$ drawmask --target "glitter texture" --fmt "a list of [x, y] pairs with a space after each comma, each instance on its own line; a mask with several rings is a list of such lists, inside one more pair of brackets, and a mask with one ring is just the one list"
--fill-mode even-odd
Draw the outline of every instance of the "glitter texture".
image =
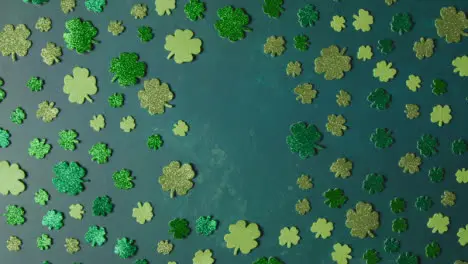
[[157, 135], [153, 135], [149, 136], [147, 140], [147, 144], [148, 148], [153, 150], [157, 150], [163, 145], [163, 141], [162, 138], [159, 134]]
[[37, 21], [35, 25], [35, 27], [38, 31], [43, 32], [49, 32], [52, 27], [52, 22], [50, 18], [46, 17], [40, 17]]
[[108, 25], [108, 32], [112, 33], [113, 36], [117, 36], [121, 34], [125, 29], [125, 26], [124, 26], [122, 21], [118, 21], [112, 20], [114, 21], [110, 21]]
[[72, 238], [66, 238], [65, 241], [65, 245], [64, 245], [66, 249], [67, 253], [72, 254], [74, 254], [80, 251], [80, 242], [78, 239]]
[[20, 207], [16, 205], [8, 205], [5, 210], [5, 212], [3, 215], [6, 219], [6, 224], [14, 226], [18, 225], [22, 225], [25, 221], [24, 215], [25, 213], [24, 208]]
[[31, 77], [28, 81], [26, 85], [31, 91], [36, 92], [41, 91], [43, 89], [44, 81], [38, 77]]
[[62, 12], [66, 14], [73, 11], [76, 6], [76, 0], [60, 0], [60, 4]]
[[110, 65], [109, 72], [114, 74], [112, 81], [113, 82], [117, 80], [120, 86], [128, 86], [135, 85], [138, 81], [138, 80], [146, 75], [146, 63], [138, 61], [139, 57], [137, 53], [132, 53], [122, 52], [118, 58], [113, 58]]
[[106, 4], [106, 0], [86, 0], [85, 2], [85, 6], [87, 9], [87, 10], [92, 12], [99, 13], [103, 12], [103, 9]]
[[18, 124], [22, 124], [26, 118], [26, 114], [24, 110], [20, 107], [17, 107], [16, 109], [11, 112], [10, 119], [13, 123]]
[[119, 108], [123, 106], [124, 104], [124, 95], [121, 93], [115, 93], [108, 97], [108, 104], [113, 108]]
[[356, 203], [356, 209], [349, 209], [347, 212], [345, 226], [351, 229], [350, 232], [351, 236], [356, 237], [363, 239], [367, 236], [374, 237], [373, 231], [375, 231], [379, 226], [379, 213], [373, 210], [372, 205], [367, 203], [361, 202]]
[[49, 195], [47, 191], [43, 189], [40, 189], [35, 193], [34, 198], [35, 203], [43, 206], [47, 205], [47, 203], [49, 200]]
[[82, 192], [84, 188], [83, 184], [84, 180], [81, 178], [85, 177], [86, 173], [85, 169], [75, 162], [67, 162], [63, 161], [56, 164], [53, 169], [55, 176], [52, 180], [53, 185], [54, 185], [58, 192], [63, 193], [70, 195], [76, 195]]
[[99, 164], [103, 164], [108, 162], [108, 160], [112, 153], [112, 149], [108, 148], [106, 144], [102, 143], [95, 143], [88, 152], [92, 157], [91, 160], [94, 161]]
[[325, 48], [321, 50], [321, 56], [315, 59], [315, 71], [318, 75], [324, 73], [324, 78], [327, 80], [331, 80], [340, 79], [344, 77], [344, 72], [347, 72], [351, 70], [351, 57], [346, 55], [346, 47], [340, 50], [337, 46], [333, 45], [331, 47]]
[[38, 105], [38, 109], [36, 112], [36, 117], [46, 123], [52, 122], [57, 116], [59, 112], [59, 108], [54, 107], [55, 103], [53, 102], [43, 101]]
[[42, 236], [37, 237], [36, 242], [37, 248], [39, 248], [41, 250], [48, 250], [52, 244], [52, 239], [49, 235], [45, 234], [40, 235]]
[[99, 31], [95, 28], [91, 21], [83, 21], [79, 18], [74, 18], [66, 22], [65, 27], [68, 32], [64, 33], [63, 37], [68, 49], [72, 50], [76, 50], [79, 54], [88, 52], [93, 49], [93, 45], [98, 42], [94, 39]]
[[13, 252], [20, 251], [21, 249], [22, 243], [21, 239], [15, 236], [10, 236], [6, 242], [6, 247], [8, 251]]
[[291, 152], [295, 153], [299, 153], [299, 158], [304, 159], [317, 154], [319, 150], [323, 149], [323, 147], [317, 144], [322, 140], [322, 134], [318, 130], [316, 126], [312, 125], [308, 125], [303, 122], [298, 122], [290, 126], [291, 135], [287, 136], [286, 141], [290, 148]]
[[46, 143], [46, 139], [42, 139], [34, 138], [30, 143], [30, 147], [28, 148], [28, 152], [29, 156], [34, 157], [37, 159], [43, 159], [49, 153], [51, 149], [51, 145]]
[[56, 44], [51, 42], [48, 42], [45, 48], [41, 49], [41, 56], [43, 60], [44, 63], [50, 66], [56, 63], [60, 63], [60, 58], [62, 55], [62, 49], [60, 46], [56, 46]]
[[148, 80], [145, 80], [144, 85], [144, 89], [138, 92], [138, 99], [139, 97], [141, 107], [147, 109], [150, 115], [161, 114], [165, 113], [165, 107], [170, 108], [173, 106], [168, 103], [174, 98], [174, 95], [170, 89], [167, 83], [161, 83], [159, 79], [152, 79]]
[[79, 142], [78, 138], [77, 140], [78, 134], [75, 130], [61, 130], [58, 134], [59, 138], [57, 142], [64, 150], [72, 151], [76, 149], [76, 144], [80, 143]]
[[199, 234], [206, 236], [208, 236], [212, 234], [216, 231], [218, 223], [215, 219], [214, 221], [211, 216], [200, 216], [196, 221], [196, 232]]
[[62, 212], [59, 212], [55, 210], [50, 210], [44, 216], [42, 220], [42, 225], [48, 227], [49, 230], [58, 230], [62, 228], [64, 224], [63, 223], [64, 216]]
[[164, 255], [167, 255], [171, 253], [174, 247], [172, 243], [171, 243], [167, 240], [162, 240], [164, 241], [159, 241], [157, 244], [157, 253]]
[[147, 16], [148, 8], [146, 4], [136, 4], [132, 6], [130, 13], [136, 19], [142, 19], [146, 17]]
[[177, 161], [172, 161], [171, 163], [163, 168], [163, 175], [159, 177], [158, 181], [161, 185], [163, 191], [170, 191], [170, 196], [172, 199], [176, 195], [181, 196], [186, 195], [193, 186], [192, 180], [195, 176], [195, 172], [190, 164], [185, 164], [181, 165], [181, 163]]
[[116, 245], [115, 245], [114, 249], [114, 253], [118, 255], [120, 258], [125, 259], [132, 257], [136, 254], [138, 248], [137, 247], [134, 243], [135, 241], [125, 237], [123, 238], [117, 239]]
[[226, 6], [217, 10], [217, 14], [220, 20], [216, 20], [215, 27], [218, 32], [220, 37], [228, 39], [233, 42], [241, 40], [245, 37], [245, 31], [250, 31], [252, 30], [246, 26], [251, 22], [249, 16], [243, 9], [239, 8], [234, 8], [231, 6]]
[[108, 196], [104, 196], [100, 197], [97, 197], [93, 202], [93, 206], [92, 208], [94, 217], [95, 216], [106, 216], [112, 212], [114, 207], [110, 197]]
[[27, 55], [28, 51], [32, 44], [32, 42], [28, 39], [31, 33], [29, 29], [23, 24], [16, 25], [16, 27], [10, 24], [6, 24], [0, 34], [0, 50], [3, 56], [11, 56], [13, 61], [15, 61], [17, 56], [21, 56], [22, 57]]
[[107, 233], [105, 228], [104, 227], [94, 226], [90, 226], [87, 231], [85, 235], [85, 241], [91, 245], [92, 247], [101, 246], [107, 241], [106, 235]]

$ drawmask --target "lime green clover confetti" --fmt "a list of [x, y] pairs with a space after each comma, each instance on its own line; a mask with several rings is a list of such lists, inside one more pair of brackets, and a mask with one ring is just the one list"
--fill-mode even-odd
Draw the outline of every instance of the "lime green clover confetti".
[[94, 115], [92, 119], [89, 122], [90, 126], [94, 131], [98, 132], [106, 126], [104, 125], [106, 125], [104, 116], [101, 114], [97, 115]]
[[354, 14], [353, 15], [354, 20], [352, 24], [356, 31], [362, 30], [360, 31], [364, 32], [367, 32], [371, 30], [371, 26], [374, 22], [373, 16], [371, 15], [369, 11], [363, 9], [359, 9], [357, 14], [358, 15]]
[[202, 41], [198, 38], [193, 38], [194, 34], [190, 29], [182, 30], [178, 29], [174, 31], [174, 35], [167, 35], [165, 39], [165, 44], [164, 48], [169, 52], [167, 59], [174, 58], [174, 61], [178, 64], [180, 64], [193, 61], [195, 55], [199, 54], [202, 49]]
[[72, 238], [66, 238], [65, 241], [65, 245], [64, 245], [66, 249], [67, 253], [72, 254], [74, 254], [80, 251], [80, 242], [78, 239]]
[[[397, 72], [396, 68], [392, 68], [392, 64], [391, 62], [387, 63], [386, 61], [381, 61], [376, 64], [376, 66], [373, 70], [373, 75], [374, 77], [379, 79], [380, 82], [387, 82], [394, 78]], [[381, 88], [377, 88], [383, 90], [385, 90]]]
[[62, 48], [54, 43], [50, 42], [48, 42], [45, 47], [41, 50], [41, 56], [43, 60], [44, 63], [50, 66], [56, 63], [60, 63], [60, 58], [63, 54], [62, 53]]
[[163, 141], [161, 135], [157, 134], [149, 136], [147, 140], [147, 144], [148, 148], [154, 150], [158, 150], [163, 145]]
[[182, 196], [187, 194], [189, 190], [193, 188], [193, 184], [192, 180], [195, 176], [195, 172], [192, 167], [191, 163], [182, 164], [177, 161], [173, 161], [163, 168], [163, 174], [158, 179], [163, 191], [170, 191], [170, 197], [174, 199], [175, 195]]
[[392, 96], [384, 89], [382, 88], [377, 88], [368, 95], [367, 100], [369, 103], [370, 101], [370, 107], [374, 108], [378, 110], [383, 110], [387, 109], [390, 105]]
[[468, 29], [468, 20], [465, 13], [463, 11], [459, 11], [453, 6], [448, 7], [442, 7], [440, 10], [440, 18], [435, 19], [435, 26], [437, 30], [437, 35], [445, 39], [447, 43], [457, 43], [461, 41], [462, 36], [467, 36], [468, 34], [464, 31]]
[[25, 221], [25, 220], [24, 216], [25, 212], [24, 208], [16, 205], [8, 205], [5, 210], [5, 211], [2, 216], [5, 216], [7, 225], [13, 225], [11, 226], [22, 225]]
[[304, 35], [298, 35], [294, 37], [294, 46], [297, 50], [302, 51], [306, 51], [308, 50], [310, 45], [309, 38], [308, 36]]
[[147, 222], [151, 221], [154, 215], [152, 205], [148, 202], [138, 202], [136, 207], [132, 209], [132, 217], [134, 217], [135, 218], [137, 223], [141, 224], [145, 224]]
[[370, 194], [374, 194], [382, 192], [385, 188], [385, 177], [382, 175], [374, 173], [373, 173], [366, 175], [366, 177], [362, 184], [362, 188]]
[[168, 103], [174, 98], [174, 95], [167, 83], [163, 83], [158, 79], [150, 79], [144, 81], [144, 88], [138, 92], [138, 97], [140, 101], [140, 107], [147, 109], [150, 115], [161, 114], [165, 113], [165, 107], [170, 108], [174, 107]]
[[37, 21], [35, 25], [35, 28], [41, 32], [49, 32], [52, 27], [52, 22], [50, 18], [46, 17], [40, 17]]
[[326, 219], [324, 218], [319, 218], [311, 225], [310, 230], [313, 233], [315, 233], [315, 238], [320, 238], [325, 239], [331, 236], [334, 229], [334, 224]]
[[3, 56], [10, 56], [14, 62], [18, 56], [25, 57], [28, 53], [28, 49], [32, 46], [32, 42], [28, 39], [31, 33], [29, 29], [23, 24], [20, 24], [16, 26], [10, 24], [4, 26], [3, 31], [0, 31], [0, 50]]
[[41, 234], [41, 236], [37, 237], [36, 241], [37, 247], [38, 248], [41, 250], [47, 250], [51, 247], [52, 243], [52, 239], [49, 235], [45, 234]]
[[123, 106], [124, 104], [124, 94], [120, 93], [115, 93], [108, 97], [108, 104], [113, 108], [119, 108]]
[[173, 234], [174, 239], [183, 239], [187, 238], [191, 231], [189, 227], [189, 223], [186, 219], [180, 218], [175, 218], [169, 222], [169, 233]]
[[135, 85], [138, 81], [138, 79], [144, 77], [146, 74], [146, 63], [138, 61], [139, 59], [138, 54], [134, 53], [122, 52], [118, 58], [112, 58], [109, 72], [114, 74], [112, 81], [118, 80], [119, 86], [128, 86]]
[[132, 181], [133, 179], [133, 177], [131, 175], [131, 171], [127, 169], [122, 169], [118, 171], [114, 172], [112, 178], [114, 182], [114, 186], [119, 189], [124, 190], [128, 190], [132, 188], [133, 188], [134, 185]]
[[59, 230], [63, 227], [64, 223], [63, 222], [64, 216], [62, 212], [59, 212], [55, 210], [50, 210], [43, 216], [42, 221], [42, 225], [46, 227], [48, 227], [49, 230]]
[[118, 255], [120, 258], [125, 259], [133, 257], [136, 253], [138, 249], [136, 245], [135, 246], [135, 241], [125, 237], [123, 238], [117, 239], [116, 245], [115, 245], [114, 249], [114, 253]]
[[109, 22], [108, 27], [108, 32], [112, 33], [113, 36], [117, 36], [121, 34], [125, 30], [125, 26], [124, 26], [122, 21], [113, 20]]
[[348, 198], [348, 197], [344, 195], [344, 191], [340, 189], [336, 188], [332, 189], [330, 189], [323, 193], [323, 197], [327, 199], [323, 202], [331, 208], [339, 208], [347, 202]]
[[381, 257], [379, 256], [379, 252], [378, 252], [374, 249], [369, 249], [365, 251], [362, 257], [362, 259], [366, 261], [366, 264], [377, 264], [381, 261]]
[[21, 250], [22, 243], [21, 239], [15, 236], [10, 236], [6, 242], [6, 247], [8, 251], [12, 252], [16, 252]]
[[440, 79], [434, 79], [431, 85], [432, 89], [432, 93], [435, 95], [442, 95], [448, 92], [447, 87], [448, 86], [446, 82]]
[[412, 253], [410, 252], [404, 252], [399, 255], [396, 261], [397, 264], [418, 264], [419, 262], [418, 257]]
[[468, 145], [464, 139], [457, 139], [452, 142], [451, 149], [453, 154], [457, 155], [461, 155], [465, 153], [468, 149]]
[[377, 49], [383, 54], [387, 55], [393, 51], [394, 49], [394, 42], [390, 39], [383, 39], [378, 41]]
[[53, 102], [43, 101], [38, 105], [38, 109], [36, 112], [36, 117], [46, 123], [52, 122], [57, 116], [60, 111], [58, 108], [54, 107], [55, 103]]
[[468, 76], [468, 56], [465, 55], [465, 56], [456, 57], [452, 62], [452, 66], [454, 66], [454, 70], [453, 71], [454, 73], [458, 73], [460, 77], [464, 77]]
[[196, 221], [196, 232], [199, 234], [206, 236], [208, 236], [212, 234], [216, 231], [218, 223], [216, 220], [212, 219], [212, 217], [210, 216], [200, 216]]
[[376, 128], [374, 133], [371, 134], [370, 141], [374, 143], [375, 147], [378, 148], [382, 149], [390, 147], [394, 142], [394, 140], [392, 136], [392, 132], [386, 128]]
[[94, 217], [95, 216], [106, 216], [112, 212], [114, 207], [114, 205], [112, 202], [110, 197], [106, 195], [106, 196], [97, 197], [93, 202], [93, 206], [92, 208]]
[[223, 38], [227, 38], [233, 42], [244, 39], [246, 34], [244, 33], [252, 30], [246, 26], [250, 23], [249, 15], [241, 8], [234, 8], [231, 6], [226, 6], [217, 10], [217, 14], [220, 19], [216, 21], [215, 26], [218, 32], [219, 36]]
[[428, 173], [428, 176], [431, 182], [436, 183], [442, 182], [444, 180], [445, 176], [445, 172], [444, 168], [438, 167], [434, 167], [430, 169]]
[[48, 202], [50, 197], [47, 191], [43, 189], [39, 189], [34, 195], [34, 199], [35, 203], [39, 204], [39, 205], [43, 206], [47, 205]]
[[86, 170], [77, 163], [73, 162], [68, 163], [68, 162], [63, 161], [56, 164], [53, 169], [55, 176], [52, 180], [53, 185], [54, 185], [58, 192], [63, 193], [74, 196], [80, 193], [84, 190], [83, 182], [84, 182], [83, 178], [86, 174]]
[[97, 162], [95, 163], [102, 164], [107, 163], [109, 158], [112, 154], [112, 150], [106, 146], [108, 145], [104, 143], [99, 142], [101, 143], [98, 143], [94, 144], [88, 152], [92, 157], [91, 160]]
[[10, 141], [10, 133], [6, 130], [2, 128], [0, 128], [0, 148], [5, 148], [9, 146], [11, 142]]
[[464, 246], [468, 244], [468, 225], [464, 226], [466, 227], [462, 227], [458, 229], [457, 236], [459, 238], [458, 241], [461, 246]]
[[451, 109], [449, 105], [443, 105], [445, 106], [439, 105], [435, 105], [437, 106], [434, 106], [432, 111], [430, 115], [430, 119], [432, 123], [437, 123], [439, 127], [444, 126], [442, 125], [447, 124], [451, 121], [452, 117], [451, 113]]
[[85, 208], [80, 204], [73, 204], [69, 206], [69, 215], [73, 218], [79, 220], [81, 220], [83, 217], [84, 212], [83, 208]]
[[332, 17], [332, 21], [330, 23], [331, 28], [335, 31], [337, 32], [341, 32], [342, 30], [346, 28], [345, 21], [346, 23], [345, 17], [336, 15]]
[[60, 0], [60, 4], [62, 12], [66, 14], [73, 11], [76, 6], [76, 0]]
[[340, 50], [338, 46], [332, 45], [327, 48], [323, 48], [320, 53], [322, 55], [314, 60], [314, 69], [317, 74], [321, 74], [324, 73], [324, 78], [327, 80], [331, 80], [342, 79], [344, 76], [344, 72], [347, 72], [351, 70], [351, 57], [346, 55], [346, 47]]
[[281, 12], [284, 12], [284, 10], [282, 7], [282, 6], [284, 2], [283, 0], [264, 0], [263, 8], [263, 12], [269, 16], [271, 18], [279, 18], [281, 14]]
[[343, 136], [344, 132], [344, 131], [348, 130], [346, 124], [345, 126], [346, 120], [342, 115], [338, 115], [330, 114], [332, 115], [328, 115], [327, 119], [328, 121], [326, 124], [326, 130], [335, 136]]
[[307, 27], [312, 26], [318, 21], [319, 17], [319, 12], [315, 10], [315, 6], [311, 4], [308, 4], [303, 7], [299, 9], [297, 13], [298, 21], [302, 28], [303, 27]]
[[426, 245], [425, 250], [426, 257], [430, 258], [431, 259], [437, 258], [440, 254], [441, 250], [440, 245], [436, 242], [434, 241]]
[[341, 107], [348, 107], [351, 103], [351, 94], [344, 90], [340, 90], [338, 94], [336, 96], [336, 103]]
[[390, 253], [395, 253], [399, 251], [400, 249], [400, 242], [399, 240], [395, 238], [389, 237], [384, 240], [384, 248], [385, 252]]
[[89, 52], [93, 49], [94, 44], [99, 43], [94, 39], [98, 32], [97, 28], [93, 25], [91, 21], [83, 21], [79, 18], [74, 18], [66, 22], [65, 27], [68, 32], [64, 33], [63, 36], [65, 42], [68, 49], [73, 50], [80, 54], [84, 53]]
[[428, 219], [427, 226], [430, 229], [432, 229], [432, 233], [436, 233], [443, 234], [448, 231], [448, 227], [450, 223], [450, 218], [440, 213], [435, 213], [433, 216]]
[[308, 125], [304, 122], [298, 122], [290, 126], [291, 135], [287, 136], [286, 141], [292, 153], [299, 153], [299, 157], [302, 159], [305, 159], [313, 155], [317, 155], [318, 151], [323, 149], [323, 147], [317, 144], [322, 140], [322, 134], [320, 133], [315, 125]]
[[421, 37], [420, 40], [415, 42], [413, 46], [413, 51], [414, 51], [417, 58], [421, 60], [425, 58], [431, 58], [434, 52], [435, 43], [434, 45], [434, 40], [430, 38], [424, 39], [426, 38]]
[[31, 77], [28, 81], [26, 85], [31, 91], [36, 92], [41, 91], [43, 89], [44, 81], [38, 77]]
[[397, 218], [392, 221], [392, 231], [397, 233], [401, 233], [406, 231], [408, 228], [408, 222], [406, 218]]
[[153, 31], [152, 33], [152, 28], [148, 26], [140, 26], [138, 29], [138, 36], [142, 43], [143, 42], [148, 42], [152, 40], [154, 36]]
[[75, 130], [71, 129], [72, 130], [62, 130], [58, 133], [59, 137], [58, 141], [57, 141], [60, 146], [65, 150], [72, 151], [76, 149], [76, 144], [80, 143], [79, 142], [78, 138], [77, 140], [78, 134]]
[[399, 197], [396, 197], [390, 201], [390, 208], [393, 213], [396, 214], [404, 212], [406, 208], [406, 203], [404, 199]]
[[24, 171], [20, 168], [18, 164], [14, 163], [10, 165], [8, 161], [0, 161], [0, 182], [2, 183], [0, 186], [0, 194], [7, 196], [10, 192], [13, 195], [18, 195], [24, 191], [26, 187], [22, 180], [26, 176]]
[[174, 135], [179, 136], [186, 136], [187, 132], [189, 131], [189, 127], [187, 123], [185, 121], [181, 120], [178, 121], [178, 122], [173, 125], [173, 129], [172, 130]]
[[106, 238], [107, 233], [105, 228], [104, 227], [94, 226], [90, 226], [87, 231], [85, 235], [85, 241], [91, 245], [92, 247], [101, 246], [107, 241], [107, 236]]
[[429, 134], [423, 134], [419, 140], [417, 142], [417, 148], [422, 156], [427, 157], [425, 158], [430, 157], [438, 152], [437, 148], [438, 144], [439, 146], [438, 139]]
[[408, 32], [412, 29], [413, 23], [409, 14], [405, 13], [398, 13], [393, 16], [390, 24], [391, 28], [392, 31], [395, 32], [399, 33], [401, 35], [404, 33]]
[[28, 148], [28, 152], [29, 156], [34, 157], [37, 159], [43, 159], [49, 153], [51, 149], [51, 145], [46, 143], [46, 139], [42, 139], [36, 138], [30, 142], [30, 147]]
[[358, 48], [357, 57], [358, 59], [364, 61], [366, 61], [372, 59], [373, 56], [372, 47], [368, 45], [362, 45]]
[[124, 132], [128, 133], [132, 131], [136, 126], [135, 119], [131, 116], [126, 116], [128, 117], [123, 117], [120, 122], [120, 129]]
[[90, 75], [89, 69], [78, 67], [73, 68], [73, 75], [65, 75], [64, 80], [63, 92], [68, 95], [68, 100], [72, 103], [83, 104], [85, 100], [89, 102], [93, 102], [92, 98], [89, 96], [97, 94], [98, 89], [96, 80], [95, 76]]
[[24, 110], [20, 107], [17, 107], [16, 109], [11, 112], [10, 119], [12, 122], [19, 125], [23, 123], [26, 118], [26, 114]]
[[196, 21], [199, 19], [203, 19], [204, 17], [204, 13], [206, 10], [205, 3], [199, 0], [190, 0], [185, 4], [184, 9], [184, 14], [185, 12], [187, 18], [192, 21]]
[[416, 200], [414, 206], [420, 211], [427, 211], [432, 207], [434, 203], [430, 197], [428, 196], [418, 196]]
[[24, 3], [31, 3], [36, 5], [40, 5], [45, 4], [49, 2], [49, 0], [23, 0]]
[[147, 16], [148, 8], [146, 4], [134, 4], [131, 9], [130, 14], [136, 19], [142, 19], [146, 17]]
[[156, 9], [155, 9], [159, 16], [167, 15], [171, 15], [171, 10], [175, 9], [176, 5], [176, 0], [155, 0]]
[[106, 0], [86, 0], [85, 2], [85, 6], [87, 9], [87, 10], [95, 13], [99, 13], [103, 12], [103, 9], [106, 4]]

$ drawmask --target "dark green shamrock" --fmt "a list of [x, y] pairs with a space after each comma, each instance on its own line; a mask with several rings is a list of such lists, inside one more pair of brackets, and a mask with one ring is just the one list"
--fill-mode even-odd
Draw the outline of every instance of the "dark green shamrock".
[[374, 143], [375, 147], [378, 148], [383, 149], [389, 147], [393, 144], [394, 140], [391, 131], [386, 128], [376, 128], [374, 133], [371, 134], [370, 141]]
[[44, 81], [38, 77], [31, 77], [28, 81], [26, 85], [31, 91], [36, 92], [41, 91], [43, 89]]
[[425, 158], [430, 157], [435, 154], [437, 153], [437, 151], [436, 147], [438, 146], [438, 142], [437, 138], [436, 138], [431, 135], [427, 134], [423, 134], [419, 140], [417, 142], [417, 148], [422, 156], [427, 157]]
[[206, 12], [205, 3], [200, 1], [201, 0], [190, 0], [185, 4], [184, 9], [184, 11], [186, 15], [187, 18], [192, 21], [195, 21], [199, 19], [203, 19], [204, 15], [205, 10]]
[[436, 242], [434, 241], [426, 245], [425, 249], [425, 253], [426, 257], [430, 258], [431, 259], [437, 258], [440, 254], [441, 250], [440, 245]]
[[271, 257], [267, 258], [268, 257], [262, 257], [253, 262], [252, 264], [282, 264], [284, 263], [275, 257]]
[[451, 146], [452, 152], [453, 154], [460, 155], [464, 154], [468, 149], [468, 145], [464, 139], [458, 139], [453, 141]]
[[432, 82], [431, 86], [432, 88], [432, 93], [435, 95], [441, 95], [445, 94], [448, 90], [447, 91], [447, 86], [448, 86], [446, 82], [440, 79], [434, 79]]
[[174, 238], [177, 239], [182, 239], [187, 238], [191, 231], [189, 227], [189, 223], [186, 219], [180, 218], [175, 218], [169, 222], [169, 233], [172, 233]]
[[362, 188], [370, 194], [372, 194], [379, 193], [383, 191], [385, 187], [385, 180], [384, 176], [379, 174], [373, 173], [369, 174], [368, 174], [362, 184]]
[[401, 254], [400, 254], [396, 261], [397, 264], [418, 264], [419, 262], [419, 260], [417, 256], [410, 252], [405, 252]]
[[124, 104], [124, 95], [121, 93], [115, 93], [108, 97], [108, 101], [109, 105], [113, 108], [119, 108], [123, 106]]
[[377, 48], [381, 53], [386, 55], [392, 52], [394, 48], [394, 44], [392, 40], [390, 39], [381, 39], [383, 40], [379, 40], [378, 43]]
[[370, 102], [370, 107], [380, 110], [384, 110], [388, 108], [390, 105], [391, 100], [391, 96], [385, 89], [381, 88], [377, 88], [367, 96], [367, 101]]
[[214, 232], [217, 228], [218, 223], [215, 219], [214, 221], [211, 216], [200, 216], [196, 221], [196, 232], [199, 234], [206, 236], [208, 236], [214, 233]]
[[396, 197], [390, 201], [390, 208], [393, 213], [395, 213], [395, 214], [404, 212], [406, 207], [406, 203], [404, 199], [399, 197]]
[[74, 196], [82, 192], [84, 188], [83, 183], [84, 182], [83, 178], [86, 174], [86, 170], [77, 163], [73, 162], [68, 163], [68, 162], [63, 161], [58, 163], [54, 166], [53, 171], [56, 176], [52, 180], [53, 185], [54, 185], [58, 192], [63, 193]]
[[220, 19], [215, 22], [215, 27], [222, 38], [227, 38], [233, 42], [241, 40], [245, 37], [245, 32], [252, 30], [246, 26], [250, 23], [249, 15], [241, 8], [234, 8], [231, 6], [226, 6], [217, 10], [217, 14]]
[[429, 170], [428, 174], [430, 181], [434, 183], [438, 183], [444, 180], [445, 171], [444, 168], [438, 167], [434, 167]]
[[398, 239], [390, 237], [389, 237], [384, 240], [384, 248], [385, 252], [390, 253], [395, 253], [399, 251], [400, 249], [400, 242]]
[[401, 233], [406, 231], [408, 228], [408, 222], [406, 218], [397, 218], [392, 221], [392, 231], [397, 233]]
[[415, 202], [415, 207], [420, 211], [427, 211], [432, 207], [434, 203], [432, 199], [428, 196], [418, 196]]
[[308, 4], [302, 8], [299, 9], [297, 15], [299, 24], [303, 27], [307, 27], [312, 26], [318, 21], [319, 17], [319, 12], [315, 10], [315, 6], [311, 4]]
[[97, 197], [93, 202], [92, 210], [94, 216], [106, 216], [112, 212], [114, 207], [114, 205], [112, 202], [110, 197], [108, 196], [100, 196], [102, 197]]
[[148, 42], [152, 40], [154, 36], [153, 31], [152, 33], [152, 28], [148, 26], [140, 26], [138, 29], [138, 36], [142, 42]]
[[77, 53], [83, 53], [91, 51], [93, 48], [93, 44], [98, 43], [94, 39], [98, 33], [97, 28], [89, 21], [83, 21], [79, 18], [74, 18], [66, 22], [65, 27], [68, 32], [64, 33], [63, 36], [65, 42], [68, 49], [72, 50], [76, 50]]
[[278, 18], [284, 10], [282, 7], [284, 1], [282, 0], [264, 0], [263, 8], [263, 12], [272, 18]]
[[304, 51], [308, 50], [310, 44], [309, 39], [309, 37], [305, 35], [298, 35], [294, 37], [294, 45], [296, 49], [300, 51]]
[[406, 13], [397, 13], [399, 14], [395, 14], [392, 18], [391, 24], [391, 30], [400, 34], [401, 35], [404, 33], [409, 32], [412, 28], [413, 24], [410, 15]]
[[374, 249], [369, 249], [365, 251], [362, 257], [362, 259], [366, 261], [366, 264], [376, 264], [380, 262], [381, 260], [381, 259], [378, 252]]
[[331, 208], [339, 208], [344, 204], [345, 204], [348, 199], [344, 194], [343, 190], [337, 188], [331, 189], [330, 189], [323, 193], [323, 197], [327, 199], [323, 202]]
[[291, 135], [287, 136], [286, 141], [290, 148], [293, 153], [299, 153], [300, 159], [305, 159], [313, 155], [317, 154], [319, 150], [324, 148], [318, 144], [322, 138], [322, 134], [320, 133], [315, 125], [308, 125], [304, 122], [298, 122], [290, 126]]

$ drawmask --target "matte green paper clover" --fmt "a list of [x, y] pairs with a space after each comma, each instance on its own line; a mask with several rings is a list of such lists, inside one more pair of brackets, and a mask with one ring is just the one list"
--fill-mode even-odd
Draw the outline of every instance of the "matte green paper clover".
[[174, 35], [167, 35], [165, 40], [165, 44], [164, 48], [170, 52], [167, 57], [168, 60], [173, 57], [175, 62], [178, 64], [180, 64], [193, 61], [195, 55], [199, 54], [201, 51], [202, 41], [198, 38], [193, 38], [194, 34], [190, 29], [182, 30], [178, 29], [174, 31]]
[[98, 90], [97, 83], [95, 76], [90, 75], [89, 69], [78, 67], [73, 68], [73, 75], [65, 75], [64, 80], [63, 92], [68, 95], [68, 100], [72, 103], [82, 104], [86, 101], [90, 102], [94, 102], [90, 96], [96, 94]]
[[313, 155], [317, 155], [318, 151], [324, 148], [318, 144], [322, 139], [322, 134], [320, 133], [315, 125], [308, 125], [304, 122], [298, 122], [290, 126], [291, 135], [287, 136], [286, 141], [290, 148], [293, 153], [298, 153], [301, 159], [305, 159]]
[[366, 175], [366, 177], [364, 181], [363, 180], [362, 188], [370, 194], [374, 194], [382, 192], [385, 188], [385, 177], [382, 175], [374, 173], [373, 173]]

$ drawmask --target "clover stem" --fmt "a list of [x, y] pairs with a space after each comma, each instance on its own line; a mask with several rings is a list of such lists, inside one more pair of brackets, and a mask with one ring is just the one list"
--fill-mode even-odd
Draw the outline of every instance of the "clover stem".
[[114, 76], [111, 81], [111, 82], [115, 82], [116, 79], [117, 81], [117, 76]]
[[87, 95], [86, 94], [85, 98], [88, 102], [92, 103], [94, 101]]
[[169, 108], [173, 108], [173, 105], [167, 104], [165, 104], [165, 107]]
[[237, 246], [234, 250], [234, 255], [237, 255], [239, 249]]
[[167, 55], [167, 59], [170, 59], [174, 54], [174, 52], [170, 52], [168, 56]]
[[366, 233], [370, 236], [368, 237], [374, 238], [374, 234], [370, 231], [369, 231]]
[[174, 190], [171, 190], [170, 193], [170, 198], [174, 198]]
[[12, 61], [16, 61], [15, 53], [13, 53], [11, 54], [12, 60]]
[[461, 32], [461, 35], [464, 36], [468, 36], [468, 33], [464, 32]]

